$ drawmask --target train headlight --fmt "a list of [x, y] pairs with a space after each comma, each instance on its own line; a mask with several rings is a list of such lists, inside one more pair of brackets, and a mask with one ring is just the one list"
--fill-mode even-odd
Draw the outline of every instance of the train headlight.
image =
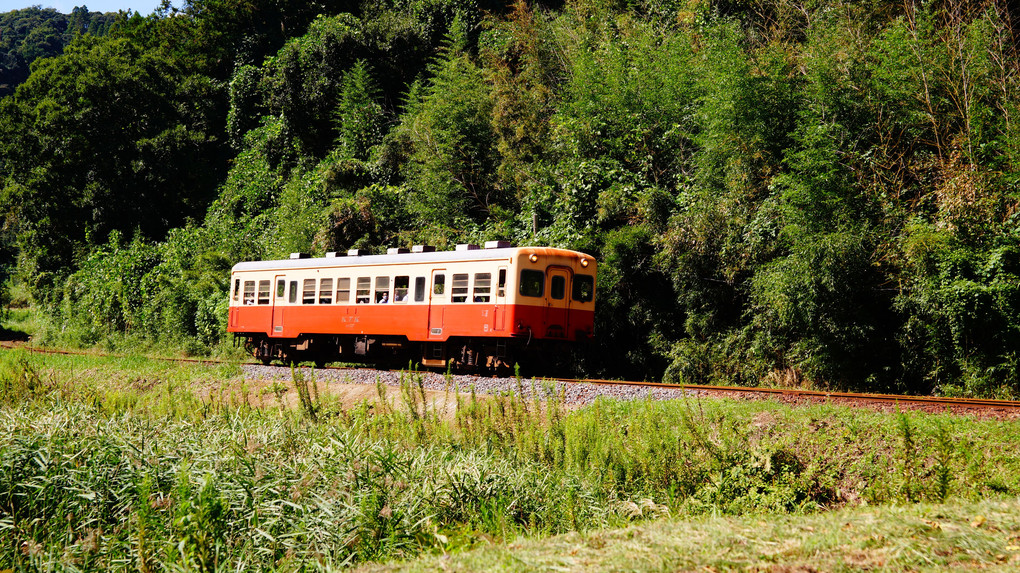
[[530, 255], [529, 259], [532, 263], [536, 263], [538, 261], [538, 257], [536, 253], [535, 255], [534, 253]]
[[585, 268], [589, 265], [589, 261], [586, 259], [582, 258], [580, 262], [581, 267]]

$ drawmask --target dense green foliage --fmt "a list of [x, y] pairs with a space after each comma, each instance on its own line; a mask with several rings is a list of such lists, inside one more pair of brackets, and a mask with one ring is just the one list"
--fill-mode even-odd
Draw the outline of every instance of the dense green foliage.
[[[102, 38], [81, 35], [58, 57], [40, 61], [14, 95], [0, 99], [0, 264], [62, 327], [63, 336], [89, 343], [113, 330], [196, 348], [218, 339], [215, 292], [201, 261], [234, 261], [312, 251], [505, 240], [582, 249], [601, 260], [597, 342], [577, 358], [580, 372], [694, 382], [805, 384], [838, 388], [1007, 396], [1020, 396], [1020, 145], [1017, 43], [1006, 2], [737, 2], [703, 1], [613, 3], [579, 0], [556, 5], [487, 3], [480, 0], [393, 0], [378, 2], [191, 0], [181, 9], [131, 19]], [[119, 265], [126, 261], [164, 261], [135, 267], [141, 276], [122, 277]], [[188, 300], [168, 313], [160, 304]]]
[[[425, 552], [453, 552], [476, 545], [571, 531], [585, 532], [670, 516], [812, 513], [822, 509], [856, 505], [1014, 498], [1020, 490], [1017, 424], [944, 415], [879, 413], [826, 406], [790, 408], [767, 402], [699, 401], [601, 401], [577, 411], [563, 408], [550, 388], [536, 388], [548, 401], [448, 393], [429, 397], [415, 374], [405, 377], [398, 394], [350, 404], [306, 373], [258, 392], [229, 368], [66, 356], [31, 356], [7, 350], [0, 354], [0, 528], [0, 560], [16, 569], [159, 570], [316, 569], [413, 556]], [[254, 408], [260, 393], [281, 396], [280, 407]], [[283, 395], [301, 394], [302, 408], [283, 407]]]
[[63, 47], [80, 35], [104, 36], [126, 20], [128, 14], [91, 12], [85, 6], [75, 7], [68, 16], [51, 9], [35, 6], [0, 14], [0, 97], [12, 94], [17, 86], [28, 78], [31, 64], [37, 59], [57, 56], [62, 53]]

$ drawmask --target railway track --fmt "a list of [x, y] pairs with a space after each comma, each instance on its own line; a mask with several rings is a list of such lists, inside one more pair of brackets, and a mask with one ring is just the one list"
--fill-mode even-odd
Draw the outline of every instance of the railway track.
[[569, 381], [596, 384], [636, 385], [646, 387], [679, 388], [705, 395], [766, 398], [773, 397], [786, 402], [808, 401], [813, 402], [829, 402], [847, 404], [855, 403], [888, 406], [892, 408], [899, 407], [908, 407], [934, 411], [949, 410], [959, 412], [986, 410], [1010, 412], [1020, 415], [1020, 401], [968, 398], [959, 398], [882, 394], [854, 393], [808, 390], [796, 388], [770, 388], [696, 385], [680, 385], [650, 382], [637, 382], [587, 379]]
[[[773, 388], [717, 386], [592, 379], [573, 379], [556, 377], [547, 380], [578, 385], [592, 385], [598, 387], [624, 387], [652, 389], [703, 396], [727, 396], [745, 399], [773, 399], [788, 403], [810, 402], [815, 403], [823, 402], [872, 407], [878, 409], [918, 409], [933, 412], [949, 411], [957, 413], [985, 413], [1000, 417], [1020, 417], [1020, 401], [922, 396], [854, 393], [821, 391], [793, 388]], [[107, 357], [124, 357], [113, 354], [40, 348], [17, 342], [0, 341], [0, 349], [20, 348], [34, 353]], [[252, 363], [223, 360], [182, 358], [157, 358], [152, 359], [172, 362], [210, 365], [221, 364], [235, 364], [251, 368], [260, 366]], [[351, 367], [329, 367], [322, 370], [340, 373], [359, 370]], [[480, 381], [491, 379], [487, 376], [472, 375], [466, 377]], [[284, 375], [290, 370], [284, 368]]]
[[[90, 352], [58, 349], [46, 348], [31, 346], [21, 342], [13, 341], [0, 340], [0, 348], [5, 349], [14, 349], [19, 348], [33, 353], [61, 355], [105, 357], [114, 358], [124, 358], [128, 356], [101, 352]], [[243, 362], [209, 359], [176, 358], [164, 357], [151, 357], [150, 355], [149, 359], [169, 362], [203, 364], [245, 364]]]

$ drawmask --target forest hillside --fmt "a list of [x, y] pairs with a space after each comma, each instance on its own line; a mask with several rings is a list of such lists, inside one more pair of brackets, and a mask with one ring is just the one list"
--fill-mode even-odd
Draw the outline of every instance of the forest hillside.
[[[511, 2], [476, 0], [186, 0], [182, 8], [89, 23], [92, 14], [0, 13], [0, 204], [0, 280], [5, 304], [33, 304], [49, 318], [49, 340], [88, 345], [123, 335], [200, 352], [225, 339], [228, 269], [237, 261], [338, 250], [503, 240], [584, 250], [600, 260], [596, 341], [577, 358], [579, 374], [725, 384], [800, 384], [839, 389], [1020, 397], [1020, 102], [1015, 15], [1006, 1], [674, 0]], [[25, 22], [14, 45], [13, 23]]]

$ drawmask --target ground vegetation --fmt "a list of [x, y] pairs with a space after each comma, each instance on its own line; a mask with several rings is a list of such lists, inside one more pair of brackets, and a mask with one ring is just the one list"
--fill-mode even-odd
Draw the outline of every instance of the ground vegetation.
[[627, 553], [628, 569], [731, 568], [752, 563], [904, 568], [1016, 565], [1020, 532], [1015, 510], [1020, 487], [1015, 422], [916, 412], [885, 413], [823, 405], [805, 407], [697, 398], [665, 402], [600, 400], [582, 409], [569, 409], [540, 381], [521, 380], [545, 399], [476, 395], [467, 388], [427, 393], [415, 372], [406, 372], [398, 389], [375, 388], [375, 398], [348, 401], [340, 384], [319, 382], [311, 368], [295, 369], [290, 380], [271, 383], [243, 377], [237, 365], [176, 364], [137, 357], [110, 358], [81, 355], [36, 355], [9, 350], [0, 351], [0, 560], [17, 570], [331, 570], [371, 562], [424, 558], [411, 566], [431, 570], [439, 559], [458, 570], [560, 566], [615, 569]]
[[[1012, 397], [1020, 395], [1020, 222], [1017, 37], [1011, 3], [997, 0], [922, 3], [819, 1], [488, 2], [484, 0], [389, 0], [382, 2], [190, 0], [143, 18], [134, 14], [98, 34], [76, 33], [59, 52], [45, 52], [13, 92], [0, 98], [0, 278], [15, 302], [35, 304], [51, 321], [46, 339], [87, 345], [123, 333], [197, 353], [223, 340], [224, 271], [234, 262], [305, 252], [505, 240], [583, 250], [601, 260], [597, 340], [575, 360], [578, 374], [656, 378], [688, 383], [791, 384], [840, 389]], [[39, 10], [29, 13], [56, 23], [58, 15]]]

